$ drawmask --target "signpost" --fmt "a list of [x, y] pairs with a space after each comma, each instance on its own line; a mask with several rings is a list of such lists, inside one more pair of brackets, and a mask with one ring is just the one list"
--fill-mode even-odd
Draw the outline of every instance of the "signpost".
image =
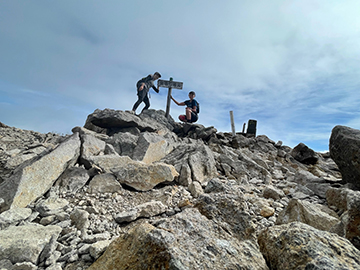
[[166, 108], [166, 112], [165, 117], [167, 117], [168, 118], [170, 110], [172, 88], [178, 89], [182, 89], [183, 85], [183, 82], [179, 82], [173, 81], [173, 77], [172, 79], [171, 77], [169, 81], [159, 79], [157, 85], [158, 83], [158, 87], [161, 87], [168, 88], [168, 92]]

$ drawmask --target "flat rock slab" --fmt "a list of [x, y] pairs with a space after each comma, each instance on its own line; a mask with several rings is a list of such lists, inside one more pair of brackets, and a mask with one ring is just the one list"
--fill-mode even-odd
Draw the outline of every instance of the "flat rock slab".
[[14, 174], [0, 185], [0, 198], [3, 198], [5, 202], [1, 208], [0, 211], [1, 212], [10, 208], [19, 207], [25, 207], [48, 191], [61, 174], [62, 174], [69, 165], [74, 165], [78, 158], [80, 153], [80, 139], [78, 133], [75, 133], [51, 152], [30, 164], [25, 164], [16, 170]]
[[92, 125], [103, 128], [110, 129], [116, 128], [120, 129], [123, 128], [136, 127], [143, 131], [149, 131], [154, 132], [156, 129], [144, 121], [139, 117], [135, 115], [119, 110], [106, 109], [102, 110], [97, 109], [93, 113], [89, 115], [87, 119], [84, 127], [88, 129], [93, 129]]

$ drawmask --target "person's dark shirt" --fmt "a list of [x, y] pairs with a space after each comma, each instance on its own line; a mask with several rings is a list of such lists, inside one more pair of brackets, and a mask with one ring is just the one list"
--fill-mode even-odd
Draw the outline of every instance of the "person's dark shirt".
[[[191, 108], [192, 109], [193, 109], [195, 105], [196, 108], [196, 110], [198, 105], [197, 101], [195, 99], [191, 100], [193, 101], [189, 100], [184, 101], [184, 102], [186, 106]], [[197, 113], [197, 110], [196, 111], [193, 113]]]

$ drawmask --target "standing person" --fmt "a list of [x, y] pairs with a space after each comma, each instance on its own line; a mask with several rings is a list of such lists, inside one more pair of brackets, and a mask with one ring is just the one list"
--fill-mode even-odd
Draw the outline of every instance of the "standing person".
[[137, 108], [140, 104], [141, 102], [145, 102], [145, 106], [142, 111], [147, 110], [150, 106], [150, 102], [147, 94], [149, 93], [150, 87], [154, 89], [158, 94], [159, 92], [159, 86], [157, 89], [154, 85], [154, 81], [160, 78], [161, 78], [161, 74], [158, 72], [156, 72], [152, 75], [148, 75], [147, 77], [143, 78], [137, 82], [137, 91], [138, 99], [135, 103], [132, 109], [131, 113], [135, 114]]
[[199, 103], [194, 99], [195, 97], [196, 96], [194, 91], [190, 91], [189, 94], [189, 100], [187, 100], [183, 102], [180, 103], [177, 101], [171, 96], [171, 99], [179, 106], [187, 106], [185, 110], [186, 114], [185, 115], [181, 115], [179, 116], [179, 120], [183, 122], [187, 122], [192, 123], [197, 121], [198, 119], [199, 107]]

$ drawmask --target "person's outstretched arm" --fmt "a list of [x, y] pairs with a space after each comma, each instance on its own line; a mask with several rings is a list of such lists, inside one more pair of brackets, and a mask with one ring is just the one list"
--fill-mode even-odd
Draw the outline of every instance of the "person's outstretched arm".
[[171, 95], [171, 99], [179, 106], [183, 106], [186, 104], [184, 102], [178, 103], [180, 102], [176, 101]]

